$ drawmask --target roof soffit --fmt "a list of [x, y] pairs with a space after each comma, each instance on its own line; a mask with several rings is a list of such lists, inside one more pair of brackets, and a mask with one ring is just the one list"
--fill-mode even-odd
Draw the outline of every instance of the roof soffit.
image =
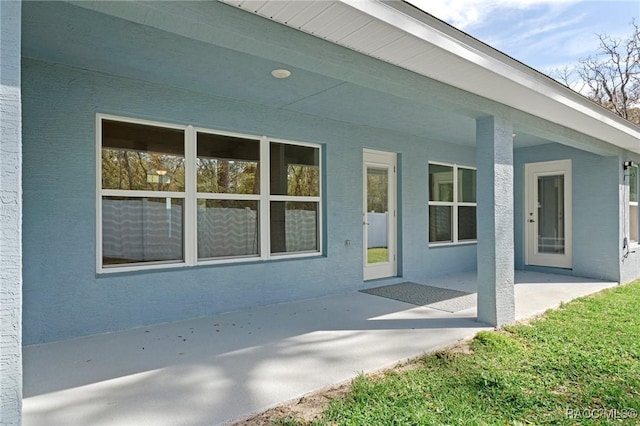
[[401, 1], [353, 0], [310, 2], [290, 1], [223, 0], [224, 2], [348, 48], [472, 93], [608, 142], [640, 154], [640, 129], [540, 73]]

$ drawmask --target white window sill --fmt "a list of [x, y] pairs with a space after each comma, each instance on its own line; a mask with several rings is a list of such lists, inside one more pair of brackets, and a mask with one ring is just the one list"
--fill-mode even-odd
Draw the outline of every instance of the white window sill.
[[469, 241], [449, 242], [435, 242], [429, 243], [429, 248], [443, 247], [460, 246], [473, 245], [477, 244], [477, 240], [467, 240]]
[[236, 265], [260, 263], [282, 261], [298, 259], [320, 258], [324, 257], [321, 252], [313, 251], [315, 252], [304, 252], [288, 254], [274, 254], [267, 258], [263, 258], [255, 256], [247, 257], [213, 259], [203, 260], [194, 265], [189, 265], [184, 262], [173, 262], [145, 264], [137, 264], [118, 266], [103, 267], [97, 271], [97, 275], [107, 275], [120, 273], [153, 271], [166, 269], [183, 268], [189, 268], [222, 265]]

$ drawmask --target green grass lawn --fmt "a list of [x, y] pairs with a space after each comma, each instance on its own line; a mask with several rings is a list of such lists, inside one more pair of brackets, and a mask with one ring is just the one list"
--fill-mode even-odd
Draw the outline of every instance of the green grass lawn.
[[[578, 299], [528, 324], [508, 326], [498, 332], [480, 332], [470, 344], [470, 351], [445, 351], [425, 356], [408, 368], [400, 368], [381, 375], [355, 378], [346, 397], [333, 401], [317, 424], [362, 425], [506, 425], [551, 424], [565, 425], [616, 424], [640, 424], [640, 418], [633, 418], [634, 413], [640, 413], [640, 283], [615, 288], [593, 297]], [[294, 421], [282, 421], [281, 424], [301, 424]]]
[[388, 248], [368, 248], [367, 251], [367, 261], [369, 264], [373, 263], [377, 263], [388, 262]]

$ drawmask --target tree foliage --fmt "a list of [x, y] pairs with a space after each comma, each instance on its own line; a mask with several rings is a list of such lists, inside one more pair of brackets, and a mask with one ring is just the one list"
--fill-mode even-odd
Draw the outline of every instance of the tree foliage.
[[122, 149], [114, 149], [104, 148], [102, 152], [102, 187], [106, 189], [168, 191], [184, 191], [184, 157], [161, 153], [155, 153]]
[[287, 168], [287, 195], [304, 196], [319, 196], [319, 168], [314, 166], [299, 165], [289, 164]]
[[579, 60], [577, 65], [556, 70], [551, 73], [552, 77], [579, 92], [584, 94], [593, 101], [635, 124], [640, 126], [640, 29], [635, 20], [631, 22], [633, 32], [626, 38], [616, 38], [606, 34], [598, 34], [599, 46], [596, 54]]
[[[103, 148], [102, 153], [102, 188], [107, 189], [161, 191], [172, 191], [181, 192], [185, 190], [185, 180], [184, 157], [169, 154], [123, 149]], [[211, 158], [198, 158], [196, 163], [197, 191], [207, 193], [248, 194], [260, 194], [260, 162]], [[297, 196], [320, 196], [320, 175], [318, 166], [312, 165], [289, 164], [285, 163], [273, 167], [278, 168], [277, 174], [283, 176], [283, 182], [272, 181], [272, 194]]]
[[388, 177], [386, 171], [381, 169], [369, 169], [367, 175], [367, 212], [374, 212], [383, 213], [388, 211]]
[[257, 162], [232, 160], [210, 159], [198, 159], [196, 164], [197, 170], [197, 186], [198, 192], [247, 194], [259, 194], [259, 167]]

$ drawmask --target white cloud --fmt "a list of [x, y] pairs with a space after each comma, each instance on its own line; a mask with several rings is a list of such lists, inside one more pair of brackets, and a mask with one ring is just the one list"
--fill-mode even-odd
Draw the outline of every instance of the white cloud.
[[597, 34], [607, 34], [621, 39], [628, 35], [629, 23], [633, 17], [640, 18], [639, 0], [407, 0], [416, 6], [501, 51], [529, 65], [542, 70], [548, 70], [558, 63], [576, 63], [579, 59], [596, 53], [598, 46]]
[[[563, 61], [558, 56], [567, 56], [573, 53], [575, 59], [589, 52], [588, 47], [591, 43], [585, 43], [583, 35], [590, 21], [582, 8], [576, 9], [571, 7], [586, 0], [409, 0], [419, 7], [439, 18], [476, 37], [497, 49], [536, 68], [546, 68], [547, 63]], [[575, 43], [579, 39], [583, 43]]]
[[482, 23], [488, 17], [498, 10], [510, 9], [515, 10], [521, 10], [543, 5], [570, 5], [578, 2], [578, 0], [407, 0], [411, 3], [423, 10], [449, 23], [458, 28], [463, 30], [476, 24]]

